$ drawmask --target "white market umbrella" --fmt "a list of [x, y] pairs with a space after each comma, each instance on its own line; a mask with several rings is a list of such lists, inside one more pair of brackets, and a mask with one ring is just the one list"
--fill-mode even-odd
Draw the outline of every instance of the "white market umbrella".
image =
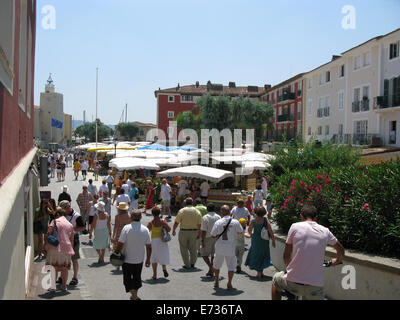
[[120, 171], [125, 170], [147, 169], [148, 170], [160, 170], [159, 166], [153, 162], [146, 159], [134, 158], [127, 157], [125, 158], [116, 158], [112, 159], [109, 163], [109, 167], [113, 167]]
[[169, 169], [158, 173], [157, 175], [161, 177], [174, 177], [178, 176], [202, 179], [210, 181], [214, 183], [217, 183], [229, 177], [234, 177], [233, 173], [229, 171], [207, 167], [195, 165], [193, 166], [188, 166], [179, 168]]

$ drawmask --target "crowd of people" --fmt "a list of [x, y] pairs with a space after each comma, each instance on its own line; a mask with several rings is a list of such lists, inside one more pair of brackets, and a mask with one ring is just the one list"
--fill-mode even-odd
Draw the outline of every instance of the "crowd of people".
[[[163, 275], [166, 279], [169, 275], [167, 268], [170, 263], [170, 257], [167, 233], [178, 238], [180, 252], [183, 264], [182, 269], [194, 269], [199, 255], [209, 267], [206, 276], [214, 279], [214, 287], [219, 289], [220, 269], [225, 261], [228, 269], [228, 277], [227, 290], [232, 290], [234, 273], [242, 274], [242, 264], [255, 271], [257, 280], [266, 276], [262, 272], [271, 265], [270, 243], [275, 247], [275, 237], [270, 221], [272, 209], [268, 196], [268, 182], [264, 177], [262, 182], [246, 200], [240, 198], [232, 209], [227, 205], [223, 205], [218, 213], [214, 204], [208, 201], [209, 184], [204, 180], [198, 188], [195, 183], [180, 179], [176, 186], [176, 203], [180, 208], [171, 227], [171, 201], [174, 191], [166, 179], [162, 179], [160, 191], [161, 208], [156, 204], [154, 187], [152, 181], [148, 180], [145, 192], [146, 198], [144, 210], [138, 209], [139, 189], [132, 176], [122, 181], [121, 186], [116, 186], [114, 196], [112, 192], [115, 179], [110, 170], [98, 189], [90, 178], [76, 198], [79, 213], [72, 208], [72, 199], [67, 185], [63, 186], [56, 205], [55, 199], [42, 200], [35, 216], [34, 231], [38, 236], [38, 250], [39, 258], [46, 258], [46, 263], [52, 265], [61, 276], [56, 278], [63, 291], [67, 289], [68, 270], [73, 266], [73, 276], [69, 286], [76, 286], [78, 282], [80, 234], [89, 234], [89, 243], [98, 253], [98, 263], [104, 263], [106, 248], [123, 257], [123, 283], [132, 300], [139, 300], [138, 291], [142, 285], [141, 277], [143, 266], [152, 267], [154, 280], [158, 279], [157, 268], [161, 265]], [[304, 206], [301, 217], [303, 221], [301, 225], [294, 224], [289, 233], [285, 251], [285, 262], [287, 266], [287, 273], [276, 274], [273, 279], [272, 298], [279, 299], [283, 291], [301, 290], [302, 294], [308, 298], [321, 298], [321, 279], [324, 248], [329, 244], [336, 248], [339, 256], [333, 261], [336, 265], [343, 259], [344, 249], [330, 231], [316, 223], [316, 213], [313, 207]], [[83, 180], [87, 180], [88, 160], [75, 158], [73, 165], [76, 181], [81, 170]], [[153, 219], [146, 226], [141, 223], [142, 216], [149, 208]], [[111, 221], [111, 208], [113, 204], [117, 210], [113, 228]], [[250, 247], [244, 260], [245, 238], [251, 239]], [[59, 243], [56, 247], [49, 240], [49, 236], [58, 236]], [[308, 271], [303, 271], [305, 264], [314, 266]], [[55, 161], [64, 162], [63, 154]], [[94, 176], [98, 175], [98, 171], [94, 171]], [[308, 262], [310, 256], [314, 259]]]

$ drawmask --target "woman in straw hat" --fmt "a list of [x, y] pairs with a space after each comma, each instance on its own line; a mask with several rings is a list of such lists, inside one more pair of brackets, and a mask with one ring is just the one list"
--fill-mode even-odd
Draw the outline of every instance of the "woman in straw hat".
[[124, 202], [120, 202], [117, 206], [118, 212], [116, 216], [115, 215], [115, 220], [113, 234], [112, 239], [113, 245], [114, 251], [118, 245], [118, 241], [122, 230], [125, 225], [131, 223], [131, 218], [129, 214], [129, 204]]
[[105, 249], [108, 247], [111, 236], [111, 219], [109, 214], [105, 210], [105, 206], [104, 202], [100, 201], [94, 205], [97, 210], [97, 212], [94, 217], [92, 225], [94, 232], [93, 249], [94, 247], [99, 255], [98, 263], [104, 263]]

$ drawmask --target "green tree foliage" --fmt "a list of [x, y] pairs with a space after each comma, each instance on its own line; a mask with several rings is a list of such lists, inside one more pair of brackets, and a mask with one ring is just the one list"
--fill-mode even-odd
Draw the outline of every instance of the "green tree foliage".
[[198, 134], [200, 137], [200, 131], [203, 127], [202, 119], [200, 114], [198, 115], [197, 115], [193, 112], [184, 112], [186, 113], [182, 113], [178, 114], [175, 118], [176, 123], [177, 121], [177, 127], [180, 129], [191, 129], [195, 130]]
[[[75, 129], [75, 135], [81, 137], [85, 137], [85, 140], [89, 142], [95, 142], [96, 140], [96, 125], [95, 121], [90, 123], [84, 123], [86, 124], [80, 126]], [[98, 135], [98, 141], [101, 141], [113, 135], [114, 131], [110, 128], [102, 123], [99, 119], [97, 119]]]
[[129, 141], [130, 141], [137, 135], [139, 131], [139, 127], [136, 124], [132, 123], [119, 123], [116, 127], [116, 131], [118, 131], [121, 136], [122, 136]]

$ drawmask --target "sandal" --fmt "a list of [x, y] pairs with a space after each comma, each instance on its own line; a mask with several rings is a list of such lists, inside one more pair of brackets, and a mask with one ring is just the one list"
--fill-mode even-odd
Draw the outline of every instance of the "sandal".
[[76, 286], [78, 283], [78, 279], [74, 278], [72, 278], [72, 279], [69, 284], [69, 285], [74, 286]]
[[205, 275], [208, 277], [213, 277], [214, 275], [214, 273], [213, 272], [209, 272]]
[[58, 284], [62, 284], [62, 277], [59, 277], [57, 281], [55, 282]]

